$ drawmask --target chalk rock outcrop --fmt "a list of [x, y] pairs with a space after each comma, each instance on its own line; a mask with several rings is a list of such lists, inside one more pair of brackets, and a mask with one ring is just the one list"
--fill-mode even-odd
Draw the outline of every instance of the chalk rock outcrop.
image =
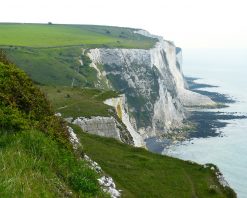
[[[134, 130], [144, 138], [165, 134], [169, 131], [183, 126], [183, 121], [186, 117], [186, 113], [185, 106], [192, 106], [213, 105], [214, 103], [207, 97], [187, 90], [186, 84], [182, 72], [182, 51], [171, 42], [165, 40], [161, 37], [150, 34], [144, 30], [140, 30], [135, 32], [150, 37], [156, 38], [157, 42], [154, 48], [148, 49], [111, 49], [107, 48], [91, 49], [88, 54], [94, 65], [94, 67], [98, 65], [103, 65], [104, 73], [113, 88], [125, 94], [126, 111], [129, 116], [128, 120], [129, 120]], [[136, 141], [138, 138], [134, 138]]]
[[138, 147], [141, 147], [145, 145], [142, 137], [141, 136], [133, 126], [134, 123], [133, 122], [131, 123], [130, 117], [128, 111], [125, 95], [123, 94], [116, 98], [107, 99], [104, 103], [115, 108], [116, 111], [118, 116], [126, 127], [133, 139], [134, 145]]
[[125, 143], [130, 144], [134, 144], [133, 142], [133, 138], [131, 137], [129, 132], [123, 124], [115, 118], [113, 117], [105, 117], [97, 116], [95, 117], [88, 118], [82, 117], [76, 118], [72, 123], [77, 125], [84, 131], [93, 134], [100, 135], [98, 136], [111, 137], [117, 139]]

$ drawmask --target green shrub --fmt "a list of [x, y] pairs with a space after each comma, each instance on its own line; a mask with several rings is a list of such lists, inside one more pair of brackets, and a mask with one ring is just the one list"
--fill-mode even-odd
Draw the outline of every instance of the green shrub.
[[55, 116], [50, 104], [44, 94], [34, 85], [32, 81], [22, 70], [18, 68], [7, 60], [4, 52], [0, 50], [0, 116], [1, 114], [0, 123], [0, 128], [9, 130], [11, 129], [16, 130], [20, 130], [30, 128], [35, 128], [41, 130], [47, 134], [54, 138], [61, 143], [66, 145], [71, 148], [69, 141], [69, 135], [65, 124], [63, 120]]
[[10, 107], [11, 106], [4, 107], [6, 106], [1, 106], [0, 109], [0, 127], [1, 129], [12, 130], [20, 130], [27, 129], [31, 126], [30, 125], [29, 121], [25, 118], [26, 116], [19, 111], [18, 110], [18, 109]]
[[0, 182], [0, 197], [31, 197], [101, 197], [107, 197], [102, 195], [100, 187], [97, 181], [97, 174], [87, 166], [86, 162], [77, 158], [72, 151], [65, 148], [56, 141], [45, 135], [41, 131], [33, 130], [22, 131], [16, 134], [6, 133], [0, 130], [0, 144], [1, 148], [0, 157], [0, 167], [1, 171]]

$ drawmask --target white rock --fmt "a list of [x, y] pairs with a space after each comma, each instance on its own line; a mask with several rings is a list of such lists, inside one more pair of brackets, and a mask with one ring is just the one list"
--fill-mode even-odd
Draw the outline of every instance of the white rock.
[[108, 191], [110, 194], [112, 198], [116, 198], [121, 196], [121, 193], [117, 190], [115, 188], [111, 188], [111, 186], [108, 190]]
[[58, 112], [59, 113], [55, 113], [55, 116], [61, 117], [62, 115], [62, 114]]
[[70, 137], [68, 138], [70, 138], [70, 142], [72, 143], [74, 149], [76, 150], [80, 144], [79, 139], [77, 137], [77, 135], [76, 135], [71, 127], [67, 126]]
[[63, 119], [69, 123], [72, 123], [73, 119], [72, 117], [67, 117], [69, 118], [65, 118]]
[[76, 118], [73, 122], [73, 124], [79, 125], [81, 129], [86, 132], [93, 134], [100, 135], [98, 136], [112, 137], [116, 139], [121, 140], [120, 135], [120, 131], [117, 125], [116, 121], [114, 117], [106, 117], [96, 116], [94, 117], [88, 118], [82, 117]]
[[116, 112], [120, 110], [117, 109], [120, 107], [121, 114], [120, 117], [125, 125], [127, 129], [130, 133], [133, 139], [134, 143], [135, 146], [139, 147], [143, 147], [145, 144], [142, 137], [141, 136], [134, 128], [133, 125], [130, 120], [129, 114], [127, 109], [128, 109], [127, 105], [125, 101], [126, 99], [124, 94], [123, 93], [120, 97], [108, 99], [104, 101], [104, 103], [115, 108]]
[[100, 185], [103, 187], [104, 191], [109, 193], [110, 194], [112, 198], [120, 197], [121, 195], [120, 190], [118, 190], [117, 191], [116, 186], [112, 178], [107, 176], [102, 176], [102, 177], [98, 179]]
[[[190, 91], [186, 89], [187, 87], [182, 72], [182, 52], [180, 51], [176, 54], [176, 46], [172, 42], [164, 40], [162, 37], [151, 34], [143, 30], [139, 30], [134, 32], [136, 33], [155, 38], [158, 40], [154, 48], [149, 49], [111, 49], [107, 48], [91, 49], [88, 54], [95, 68], [99, 64], [112, 65], [116, 66], [118, 70], [107, 71], [104, 75], [120, 75], [129, 87], [135, 90], [142, 97], [147, 98], [151, 98], [152, 88], [151, 86], [152, 82], [149, 78], [142, 78], [147, 76], [142, 76], [152, 69], [158, 70], [159, 75], [156, 80], [158, 80], [159, 88], [156, 101], [149, 104], [150, 108], [149, 113], [152, 118], [152, 122], [150, 126], [137, 128], [135, 125], [136, 121], [135, 118], [128, 113], [128, 101], [121, 105], [122, 113], [122, 120], [131, 134], [134, 140], [136, 146], [143, 146], [143, 139], [152, 136], [162, 135], [175, 128], [182, 127], [183, 125], [183, 121], [186, 117], [186, 110], [183, 106], [197, 106], [214, 105], [215, 103], [207, 97]], [[120, 104], [122, 99], [117, 98], [106, 101], [106, 103], [116, 107], [116, 104]], [[99, 76], [102, 76], [102, 72], [96, 69]], [[133, 71], [132, 67], [133, 65], [137, 66]]]
[[85, 153], [84, 155], [84, 159], [87, 161], [88, 161], [92, 160], [88, 157], [90, 156], [87, 156]]

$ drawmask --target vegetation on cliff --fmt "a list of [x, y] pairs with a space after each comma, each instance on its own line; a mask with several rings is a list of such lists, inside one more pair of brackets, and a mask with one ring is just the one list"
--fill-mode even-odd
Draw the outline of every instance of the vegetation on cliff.
[[36, 129], [41, 130], [51, 136], [55, 139], [69, 147], [68, 139], [69, 135], [67, 131], [66, 126], [62, 119], [55, 116], [50, 104], [42, 92], [36, 87], [34, 85], [32, 81], [23, 71], [18, 68], [13, 64], [7, 61], [2, 50], [0, 53], [0, 105], [1, 108], [0, 113], [0, 127], [6, 130], [15, 131], [29, 129]]
[[[47, 85], [67, 86], [76, 85], [74, 86], [94, 87], [98, 80], [96, 70], [90, 67], [86, 60], [88, 58], [82, 54], [82, 49], [97, 48], [125, 48], [148, 49], [154, 46], [157, 40], [134, 33], [134, 29], [117, 27], [85, 25], [65, 25], [43, 24], [14, 24], [0, 23], [0, 44], [5, 50], [9, 59], [28, 74], [36, 83]], [[84, 65], [82, 66], [79, 60], [83, 61]]]
[[11, 46], [38, 47], [71, 46], [97, 47], [107, 47], [130, 48], [137, 48], [144, 49], [150, 48], [155, 45], [156, 39], [149, 38], [135, 33], [132, 31], [135, 29], [115, 27], [105, 26], [83, 25], [60, 25], [52, 24], [54, 25], [46, 24], [15, 24], [1, 23], [0, 26], [1, 29], [0, 34], [0, 45], [5, 46]]
[[[96, 26], [21, 24], [0, 24], [1, 29], [0, 36], [0, 43], [6, 51], [9, 59], [28, 74], [30, 79], [25, 73], [7, 60], [4, 54], [0, 52], [0, 171], [0, 197], [107, 197], [101, 190], [97, 181], [98, 175], [88, 167], [87, 163], [81, 159], [82, 152], [86, 152], [93, 160], [97, 161], [106, 173], [113, 177], [116, 182], [118, 188], [123, 189], [122, 197], [236, 197], [235, 193], [229, 188], [223, 188], [217, 179], [214, 171], [197, 164], [151, 153], [143, 149], [131, 147], [112, 139], [86, 134], [77, 127], [73, 126], [81, 140], [83, 147], [75, 154], [70, 143], [66, 123], [59, 117], [54, 116], [54, 112], [61, 112], [63, 117], [89, 116], [96, 115], [107, 116], [112, 115], [114, 109], [102, 103], [106, 98], [116, 96], [117, 93], [105, 90], [87, 89], [94, 87], [97, 78], [96, 71], [87, 64], [82, 67], [79, 60], [88, 59], [82, 56], [82, 48], [101, 47], [149, 48], [154, 45], [155, 41], [134, 33], [127, 28], [123, 28]], [[32, 82], [30, 78], [36, 82], [46, 94], [44, 95]], [[45, 95], [51, 100], [51, 106]], [[74, 81], [74, 88], [70, 87]]]
[[123, 190], [122, 197], [156, 197], [173, 198], [180, 197], [189, 198], [193, 197], [212, 198], [234, 198], [236, 195], [233, 190], [228, 187], [222, 187], [219, 182], [216, 176], [215, 171], [210, 168], [211, 166], [206, 167], [195, 163], [157, 154], [152, 153], [142, 148], [137, 148], [121, 143], [114, 139], [102, 137], [85, 133], [80, 130], [80, 128], [74, 126], [74, 130], [76, 130], [86, 153], [91, 156], [92, 159], [98, 162], [105, 172], [113, 177], [116, 183], [118, 188]]
[[75, 118], [80, 117], [103, 116], [114, 116], [115, 118], [115, 113], [113, 108], [103, 103], [103, 101], [109, 98], [116, 97], [119, 95], [117, 92], [109, 90], [104, 90], [84, 88], [75, 87], [73, 88], [69, 87], [57, 86], [40, 86], [41, 89], [46, 93], [48, 98], [56, 112], [61, 113], [63, 118], [71, 117]]
[[22, 71], [6, 60], [2, 50], [0, 53], [0, 157], [1, 161], [0, 166], [0, 197], [93, 197], [97, 196], [102, 197], [107, 197], [102, 193], [97, 181], [97, 175], [94, 171], [90, 169], [86, 162], [80, 159], [80, 152], [75, 154], [69, 141], [69, 136], [65, 122], [60, 118], [55, 116], [50, 104], [44, 95], [38, 88], [34, 86], [30, 78]]

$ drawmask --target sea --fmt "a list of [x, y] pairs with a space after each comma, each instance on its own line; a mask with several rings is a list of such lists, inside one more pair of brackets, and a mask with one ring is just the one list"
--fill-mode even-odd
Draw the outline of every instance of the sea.
[[[217, 165], [228, 183], [236, 191], [238, 198], [247, 198], [247, 119], [243, 117], [242, 119], [237, 119], [233, 116], [233, 119], [223, 120], [217, 120], [225, 124], [219, 127], [215, 126], [216, 135], [203, 137], [194, 137], [189, 140], [183, 141], [164, 149], [161, 153], [186, 160], [191, 160], [201, 164], [210, 163]], [[214, 85], [213, 87], [206, 87], [202, 88], [203, 91], [216, 92], [233, 99], [235, 102], [229, 103], [227, 108], [203, 110], [205, 111], [220, 112], [227, 115], [245, 116], [247, 115], [247, 49], [185, 49], [183, 52], [183, 71], [185, 76], [197, 78], [196, 83]]]

